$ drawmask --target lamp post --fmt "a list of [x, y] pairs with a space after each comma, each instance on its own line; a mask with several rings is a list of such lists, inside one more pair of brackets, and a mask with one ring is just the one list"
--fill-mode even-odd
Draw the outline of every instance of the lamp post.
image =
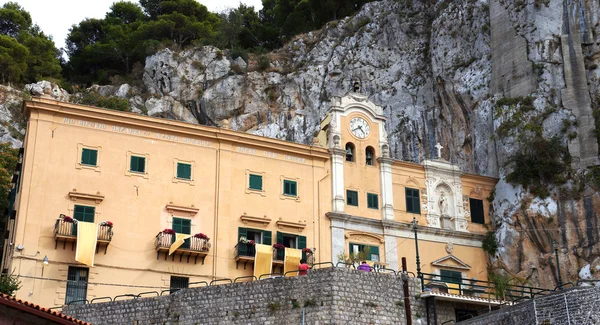
[[423, 286], [423, 279], [421, 274], [420, 259], [418, 245], [417, 230], [418, 226], [417, 225], [417, 221], [415, 217], [413, 217], [412, 226], [413, 224], [414, 237], [415, 241], [416, 257], [416, 263], [417, 275], [421, 280], [422, 288]]
[[563, 286], [562, 280], [560, 268], [559, 258], [558, 251], [558, 245], [556, 241], [553, 241], [553, 246], [555, 254], [557, 268], [558, 278], [558, 286], [562, 291], [562, 284]]

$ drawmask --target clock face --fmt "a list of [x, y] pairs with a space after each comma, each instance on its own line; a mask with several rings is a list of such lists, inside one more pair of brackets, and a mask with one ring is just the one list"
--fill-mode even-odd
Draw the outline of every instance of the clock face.
[[352, 134], [358, 138], [362, 139], [366, 138], [369, 135], [370, 129], [369, 125], [365, 119], [358, 117], [356, 117], [351, 119], [350, 123], [350, 127]]

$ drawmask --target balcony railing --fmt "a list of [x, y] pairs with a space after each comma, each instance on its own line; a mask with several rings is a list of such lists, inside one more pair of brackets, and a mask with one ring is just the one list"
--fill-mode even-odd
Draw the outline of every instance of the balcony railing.
[[[202, 260], [202, 264], [204, 264], [204, 260], [210, 249], [210, 240], [196, 237], [191, 237], [185, 241], [183, 245], [178, 248], [172, 255], [174, 261], [175, 255], [180, 255], [180, 262], [185, 255], [189, 264], [190, 257], [194, 257], [194, 263], [196, 263], [199, 256]], [[157, 260], [161, 253], [165, 253], [165, 260], [167, 259], [170, 248], [176, 237], [174, 234], [165, 233], [161, 231], [156, 235], [155, 246], [157, 253]]]
[[234, 258], [236, 262], [236, 270], [238, 267], [240, 262], [244, 262], [244, 270], [248, 262], [253, 262], [255, 257], [256, 252], [255, 249], [255, 245], [239, 242], [239, 243], [234, 246]]
[[[72, 222], [65, 221], [63, 217], [56, 220], [54, 228], [55, 246], [55, 250], [59, 241], [63, 241], [63, 249], [68, 241], [72, 243], [72, 249], [74, 248], [74, 244], [77, 239], [77, 221], [75, 220]], [[106, 253], [106, 246], [111, 242], [113, 235], [113, 231], [112, 226], [104, 225], [99, 225], [97, 235], [97, 246], [105, 246], [105, 255]]]

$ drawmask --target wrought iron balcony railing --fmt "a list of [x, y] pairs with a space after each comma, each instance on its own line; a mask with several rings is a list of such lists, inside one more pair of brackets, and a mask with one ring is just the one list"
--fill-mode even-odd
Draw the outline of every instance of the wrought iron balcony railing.
[[[63, 241], [63, 250], [65, 247], [67, 242], [72, 242], [72, 249], [77, 239], [77, 223], [82, 221], [78, 221], [75, 219], [67, 220], [63, 217], [56, 219], [54, 228], [55, 246], [55, 250], [59, 241]], [[105, 246], [105, 255], [106, 253], [106, 247], [112, 240], [113, 235], [113, 231], [112, 226], [104, 225], [99, 225], [97, 233], [97, 246]]]
[[[199, 256], [202, 260], [202, 264], [204, 264], [204, 258], [207, 256], [211, 246], [210, 239], [192, 237], [185, 240], [184, 244], [172, 253], [173, 261], [176, 255], [180, 256], [180, 262], [185, 255], [189, 264], [190, 257], [194, 257], [194, 262], [196, 263]], [[171, 246], [175, 240], [176, 236], [175, 234], [166, 233], [161, 231], [156, 235], [155, 246], [157, 253], [157, 260], [161, 253], [165, 253], [165, 261], [169, 253], [169, 251]]]

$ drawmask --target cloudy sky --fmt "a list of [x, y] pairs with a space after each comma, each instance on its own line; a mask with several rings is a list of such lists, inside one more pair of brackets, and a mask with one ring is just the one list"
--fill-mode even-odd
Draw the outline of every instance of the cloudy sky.
[[[65, 46], [64, 41], [71, 26], [78, 23], [86, 18], [103, 18], [115, 0], [11, 0], [18, 3], [31, 14], [33, 22], [39, 25], [44, 32], [52, 36], [58, 49]], [[210, 11], [219, 12], [227, 8], [236, 7], [242, 2], [247, 5], [254, 6], [256, 11], [262, 7], [262, 0], [199, 0], [199, 2], [207, 7]], [[0, 0], [1, 5], [10, 1], [4, 0]], [[136, 0], [126, 0], [132, 2], [139, 2]]]

